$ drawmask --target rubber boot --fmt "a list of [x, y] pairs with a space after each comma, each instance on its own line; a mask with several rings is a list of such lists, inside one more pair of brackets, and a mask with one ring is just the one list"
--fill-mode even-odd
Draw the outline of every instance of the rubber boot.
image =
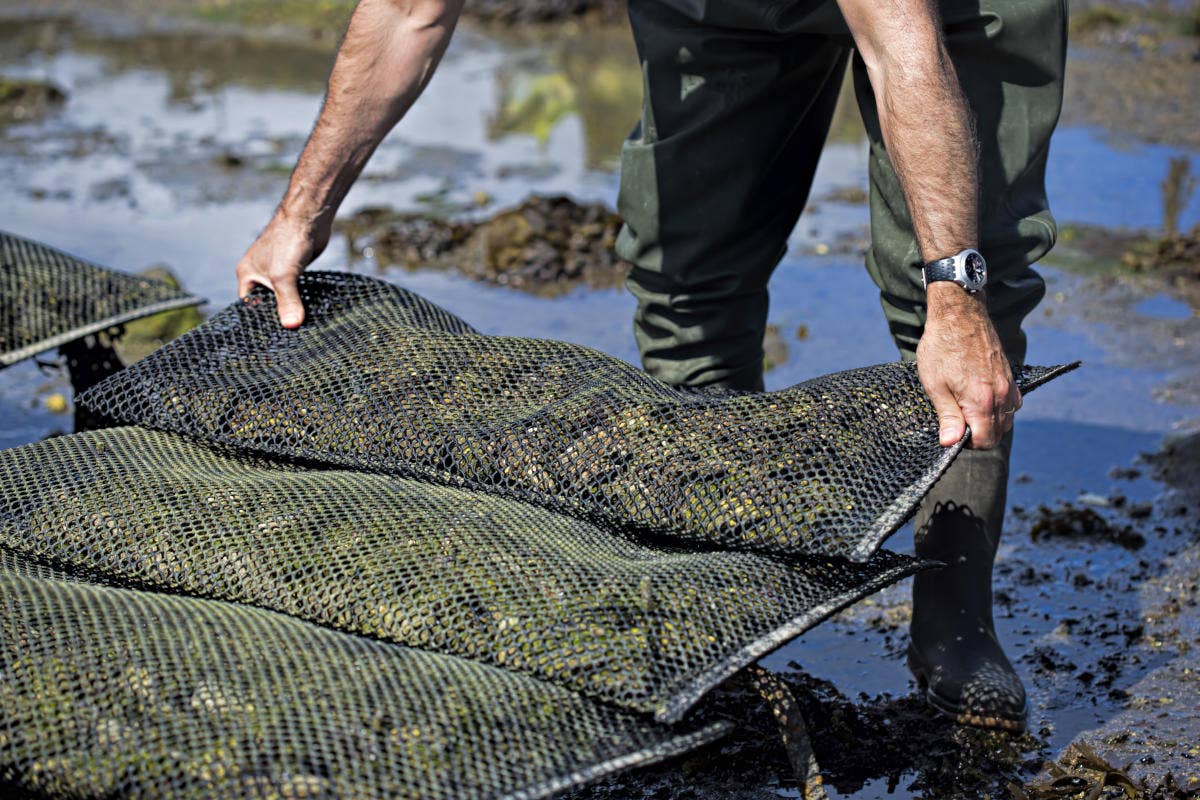
[[1005, 654], [994, 631], [992, 608], [992, 568], [1003, 524], [1012, 436], [1011, 432], [992, 450], [963, 450], [923, 502], [915, 519], [915, 549], [918, 556], [946, 562], [946, 568], [920, 573], [914, 580], [908, 666], [932, 706], [961, 724], [1016, 731], [1024, 730], [1028, 712], [1025, 689]]

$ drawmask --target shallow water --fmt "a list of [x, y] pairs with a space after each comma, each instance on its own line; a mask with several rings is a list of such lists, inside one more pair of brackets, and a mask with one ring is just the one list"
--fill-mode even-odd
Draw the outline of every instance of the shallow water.
[[[234, 300], [233, 265], [272, 211], [315, 114], [329, 57], [322, 48], [276, 42], [229, 45], [229, 38], [167, 31], [144, 37], [116, 18], [83, 25], [67, 20], [4, 25], [0, 37], [0, 74], [51, 80], [69, 92], [64, 110], [39, 122], [0, 129], [0, 227], [131, 272], [164, 262], [194, 291], [219, 306]], [[638, 71], [622, 35], [595, 36], [582, 66], [568, 41], [503, 38], [468, 29], [459, 33], [425, 96], [382, 147], [344, 206], [343, 214], [372, 204], [419, 210], [466, 203], [486, 191], [492, 211], [539, 191], [615, 203], [615, 148], [636, 114]], [[1165, 387], [1196, 378], [1183, 354], [1196, 354], [1199, 322], [1183, 303], [1166, 295], [1113, 297], [1086, 277], [1046, 267], [1048, 298], [1028, 323], [1031, 363], [1086, 362], [1083, 369], [1040, 390], [1026, 403], [1014, 453], [1012, 505], [1029, 509], [1118, 490], [1132, 502], [1152, 500], [1162, 487], [1148, 478], [1116, 479], [1109, 472], [1156, 448], [1163, 433], [1200, 421], [1200, 401], [1163, 402]], [[801, 220], [772, 285], [772, 318], [787, 346], [788, 360], [767, 375], [770, 389], [823, 373], [895, 358], [873, 286], [854, 253], [815, 251], [865, 234], [866, 205], [824, 199], [836, 188], [867, 185], [865, 144], [830, 143], [817, 174], [812, 211]], [[1178, 149], [1118, 140], [1101, 130], [1066, 127], [1054, 138], [1049, 179], [1052, 206], [1062, 221], [1151, 229], [1162, 224], [1161, 181]], [[487, 332], [552, 337], [581, 343], [636, 361], [630, 326], [631, 300], [624, 292], [581, 289], [550, 300], [482, 284], [451, 273], [391, 270], [384, 275], [438, 302]], [[910, 691], [897, 648], [851, 618], [820, 627], [767, 659], [771, 666], [797, 661], [814, 674], [831, 678], [845, 694]], [[1131, 554], [1116, 548], [1039, 544], [1017, 535], [1001, 551], [1011, 566], [1052, 560], [1056, 577], [1084, 571], [1123, 615], [1136, 617], [1141, 609], [1128, 572]], [[29, 362], [0, 373], [0, 447], [14, 446], [70, 427], [70, 417], [45, 410], [44, 398], [67, 387]], [[1082, 615], [1080, 594], [1065, 580], [1050, 579], [998, 613], [1002, 637], [1019, 653], [1054, 639], [1060, 617]], [[1053, 750], [1116, 713], [1119, 702], [1061, 701], [1063, 676], [1033, 675], [1034, 727], [1043, 726]], [[914, 797], [878, 777], [847, 797]], [[316, 267], [347, 268], [346, 244], [336, 238]], [[1200, 222], [1199, 195], [1181, 211], [1181, 229]], [[880, 604], [903, 602], [904, 586], [887, 593]], [[1149, 660], [1127, 674], [1130, 685], [1154, 663]], [[892, 543], [901, 550], [912, 546], [906, 531]], [[1156, 543], [1139, 557], [1147, 558], [1169, 545]], [[1078, 645], [1077, 662], [1096, 657]]]

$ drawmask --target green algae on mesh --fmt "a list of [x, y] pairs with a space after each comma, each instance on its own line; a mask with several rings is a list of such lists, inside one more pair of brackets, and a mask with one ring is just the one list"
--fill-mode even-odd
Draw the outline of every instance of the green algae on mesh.
[[0, 231], [0, 258], [5, 266], [0, 272], [0, 301], [6, 306], [0, 317], [0, 362], [4, 364], [114, 328], [153, 311], [198, 305], [201, 301], [171, 285], [151, 278], [133, 276], [113, 271], [42, 244]]
[[[804, 553], [864, 560], [899, 526], [958, 450], [937, 444], [935, 416], [912, 365], [893, 363], [828, 375], [778, 392], [710, 397], [662, 384], [627, 363], [578, 345], [550, 340], [486, 336], [412, 294], [367, 277], [314, 272], [301, 277], [309, 321], [297, 332], [280, 332], [269, 293], [259, 292], [85, 394], [83, 405], [110, 418], [199, 437], [250, 452], [485, 491], [620, 528], [696, 544], [781, 553]], [[1027, 368], [1020, 377], [1022, 388], [1062, 373], [1069, 368]]]
[[[712, 682], [768, 648], [780, 629], [790, 638], [817, 621], [813, 609], [832, 609], [884, 583], [895, 556], [862, 568], [834, 561], [781, 562], [763, 556], [729, 552], [687, 552], [643, 546], [575, 519], [487, 495], [394, 478], [228, 458], [176, 436], [129, 428], [66, 437], [0, 454], [0, 469], [10, 476], [1, 510], [13, 524], [0, 530], [0, 544], [33, 558], [149, 589], [253, 604], [356, 634], [489, 662], [635, 709], [656, 714], [677, 706], [690, 681]], [[181, 704], [198, 713], [235, 713], [245, 705], [245, 694], [234, 687], [204, 682], [194, 686]], [[48, 462], [76, 465], [37, 489], [33, 482]]]
[[[659, 479], [689, 484], [681, 503], [663, 512], [683, 530], [712, 529], [724, 536], [785, 547], [797, 520], [814, 529], [856, 506], [853, 496], [821, 470], [792, 482], [774, 479], [822, 456], [810, 443], [776, 463], [756, 458], [760, 434], [751, 423], [713, 417], [705, 405], [680, 407], [676, 419], [656, 419], [649, 408], [599, 409], [588, 393], [561, 399], [543, 364], [536, 372], [523, 374], [484, 337], [443, 337], [410, 330], [403, 335], [422, 342], [422, 353], [432, 361], [467, 368], [442, 373], [437, 392], [427, 394], [428, 374], [397, 375], [384, 372], [368, 360], [345, 365], [362, 371], [354, 392], [331, 403], [301, 377], [276, 389], [291, 388], [285, 408], [277, 406], [274, 399], [237, 407], [231, 414], [207, 391], [181, 386], [169, 392], [174, 409], [214, 432], [226, 427], [243, 446], [278, 441], [281, 437], [302, 440], [311, 451], [350, 454], [364, 451], [374, 441], [389, 440], [397, 458], [411, 462], [436, 462], [445, 473], [466, 476], [495, 469], [501, 481], [533, 486], [549, 495], [563, 490], [556, 475], [590, 487], [588, 491], [636, 518], [644, 515], [648, 487], [636, 476], [653, 469]], [[468, 422], [470, 399], [487, 395], [502, 385], [515, 413], [557, 400], [555, 425], [582, 433], [548, 463], [541, 434], [512, 430], [489, 439], [465, 440], [447, 449], [431, 440], [388, 438], [389, 421], [369, 414], [369, 397], [384, 391], [401, 402], [403, 415], [437, 428]], [[793, 426], [805, 429], [816, 427], [829, 402], [878, 407], [879, 393], [856, 387], [846, 396], [815, 403], [803, 395], [778, 394], [766, 405], [766, 412], [784, 414]], [[918, 418], [923, 400], [914, 394], [911, 408], [882, 408], [877, 412], [892, 418]], [[359, 420], [353, 438], [346, 438], [335, 421], [346, 413]], [[842, 450], [854, 447], [852, 433], [832, 432]], [[648, 434], [664, 444], [658, 449], [641, 446]], [[776, 513], [780, 507], [793, 511], [786, 523]], [[717, 480], [693, 481], [694, 475], [714, 475]], [[752, 407], [760, 401], [750, 399], [731, 402]], [[664, 458], [662, 446], [682, 456]]]
[[[128, 365], [143, 357], [164, 344], [203, 323], [203, 315], [196, 306], [190, 306], [163, 312], [125, 323], [121, 334], [115, 342], [115, 348], [123, 363]], [[177, 277], [167, 267], [154, 267], [142, 272], [142, 276], [159, 282], [177, 290], [183, 288]]]
[[[687, 747], [688, 735], [651, 724], [540, 682], [466, 661], [359, 639], [244, 606], [105, 587], [65, 580], [32, 578], [0, 567], [0, 718], [0, 772], [7, 787], [41, 796], [206, 798], [250, 795], [275, 798], [354, 797], [455, 798], [545, 794], [550, 787], [576, 785], [595, 772], [610, 772], [624, 761], [644, 762]], [[712, 729], [695, 737], [697, 742], [712, 739]]]

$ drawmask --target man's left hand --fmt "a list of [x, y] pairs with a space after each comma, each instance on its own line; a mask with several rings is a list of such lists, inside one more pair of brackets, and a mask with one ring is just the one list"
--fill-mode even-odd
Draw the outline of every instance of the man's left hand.
[[918, 374], [939, 418], [939, 439], [942, 446], [951, 446], [962, 438], [967, 425], [972, 435], [967, 446], [976, 449], [991, 449], [1011, 429], [1015, 413], [1021, 406], [1022, 400], [997, 334], [987, 313], [986, 300], [983, 294], [970, 295], [954, 283], [940, 282], [928, 286], [927, 297], [929, 313], [924, 332], [917, 349]]

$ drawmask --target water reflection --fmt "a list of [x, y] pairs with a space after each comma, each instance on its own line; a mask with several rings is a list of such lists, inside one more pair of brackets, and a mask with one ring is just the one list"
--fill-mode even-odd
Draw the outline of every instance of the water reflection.
[[52, 57], [71, 52], [102, 57], [103, 75], [109, 77], [143, 69], [164, 75], [169, 85], [168, 102], [189, 107], [199, 105], [209, 95], [227, 86], [307, 92], [322, 92], [330, 69], [335, 48], [333, 42], [259, 37], [248, 35], [197, 31], [182, 28], [156, 31], [139, 30], [129, 34], [84, 25], [68, 17], [4, 20], [0, 28], [0, 61], [11, 63], [35, 56]]
[[546, 48], [535, 57], [522, 58], [506, 63], [496, 73], [498, 107], [488, 122], [488, 135], [493, 139], [516, 133], [531, 135], [544, 144], [558, 125], [568, 118], [577, 116], [583, 128], [586, 166], [595, 169], [611, 169], [617, 165], [622, 142], [632, 128], [639, 114], [642, 84], [640, 68], [628, 28], [616, 25], [584, 31], [574, 28], [554, 29], [542, 35], [527, 34], [513, 44]]

